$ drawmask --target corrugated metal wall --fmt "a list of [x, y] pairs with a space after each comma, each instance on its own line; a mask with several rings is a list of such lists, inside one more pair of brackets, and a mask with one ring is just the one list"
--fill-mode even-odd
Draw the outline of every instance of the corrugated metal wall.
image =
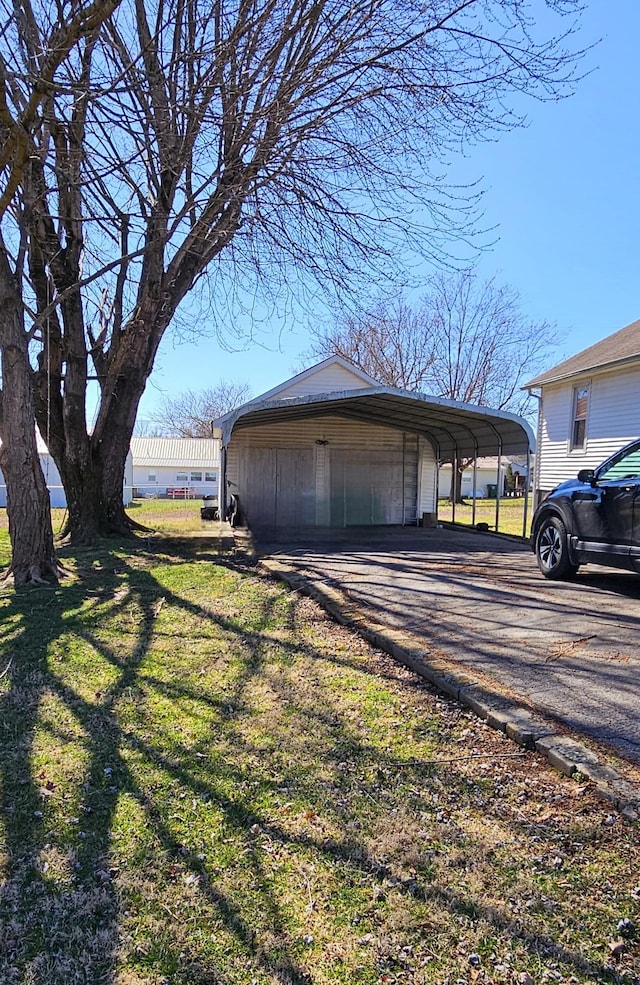
[[[418, 517], [419, 452], [417, 436], [388, 428], [367, 425], [336, 417], [320, 417], [309, 421], [259, 427], [235, 432], [228, 449], [227, 476], [231, 483], [229, 491], [238, 493], [252, 525], [274, 526], [301, 525], [335, 526], [413, 523]], [[423, 443], [426, 455], [434, 458], [429, 445]], [[435, 460], [430, 471], [435, 474]]]
[[361, 379], [358, 375], [339, 365], [332, 365], [316, 372], [312, 376], [306, 377], [302, 380], [294, 381], [290, 386], [278, 391], [277, 398], [324, 393], [335, 391], [366, 388], [370, 388], [371, 384]]
[[431, 446], [422, 436], [419, 440], [419, 494], [418, 515], [419, 519], [424, 514], [435, 514], [437, 510], [437, 480], [438, 472], [435, 454]]

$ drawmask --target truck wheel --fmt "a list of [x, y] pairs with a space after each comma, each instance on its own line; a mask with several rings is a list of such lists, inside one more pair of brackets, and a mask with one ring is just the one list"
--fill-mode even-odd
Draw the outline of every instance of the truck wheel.
[[543, 575], [547, 578], [555, 580], [571, 579], [576, 573], [579, 567], [570, 561], [569, 554], [568, 540], [565, 526], [560, 518], [556, 516], [551, 516], [542, 521], [536, 538], [535, 551], [538, 565]]

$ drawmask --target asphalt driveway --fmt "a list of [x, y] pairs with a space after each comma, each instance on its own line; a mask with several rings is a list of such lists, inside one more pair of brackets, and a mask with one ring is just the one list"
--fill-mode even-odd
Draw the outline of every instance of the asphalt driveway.
[[630, 762], [640, 765], [640, 575], [593, 567], [583, 567], [574, 583], [549, 582], [540, 576], [532, 553], [524, 543], [490, 534], [443, 528], [363, 528], [344, 531], [286, 532], [257, 540], [258, 554], [283, 569], [297, 573], [312, 585], [328, 587], [371, 622], [401, 632], [421, 646], [426, 660], [447, 660], [480, 684], [492, 685], [569, 727], [571, 731], [609, 745]]

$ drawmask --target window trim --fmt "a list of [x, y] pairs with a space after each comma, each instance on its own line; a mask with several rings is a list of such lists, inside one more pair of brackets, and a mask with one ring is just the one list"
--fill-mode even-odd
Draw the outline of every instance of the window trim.
[[[581, 455], [586, 454], [588, 441], [588, 426], [591, 401], [591, 394], [592, 390], [591, 381], [589, 380], [574, 386], [572, 393], [572, 407], [568, 448], [570, 454], [575, 455]], [[586, 407], [584, 412], [584, 416], [578, 416], [578, 404], [580, 400], [586, 398]], [[583, 427], [583, 434], [581, 443], [576, 440], [580, 423]]]

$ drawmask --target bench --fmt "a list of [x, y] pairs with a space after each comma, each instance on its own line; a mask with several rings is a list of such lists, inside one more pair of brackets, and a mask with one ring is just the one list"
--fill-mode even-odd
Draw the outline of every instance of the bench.
[[168, 487], [166, 491], [166, 496], [172, 499], [181, 498], [185, 499], [194, 498], [198, 498], [198, 491], [192, 487]]

